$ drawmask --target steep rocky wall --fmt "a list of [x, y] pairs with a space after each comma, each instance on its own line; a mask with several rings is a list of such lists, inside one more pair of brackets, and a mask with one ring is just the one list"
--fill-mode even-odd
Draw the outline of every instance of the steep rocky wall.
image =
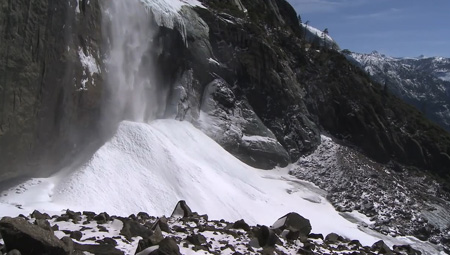
[[98, 117], [102, 83], [100, 62], [101, 56], [98, 46], [101, 42], [100, 11], [98, 0], [84, 1], [71, 0], [67, 1], [53, 0], [10, 0], [0, 2], [0, 175], [0, 181], [26, 175], [40, 173], [49, 173], [71, 160], [75, 153], [84, 150], [91, 137], [96, 135], [97, 124], [94, 120]]

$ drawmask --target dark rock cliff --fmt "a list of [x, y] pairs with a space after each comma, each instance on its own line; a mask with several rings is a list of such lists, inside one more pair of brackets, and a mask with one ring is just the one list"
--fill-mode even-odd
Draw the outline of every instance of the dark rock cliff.
[[[347, 61], [345, 57], [335, 51], [306, 49], [295, 11], [285, 0], [203, 0], [204, 7], [182, 7], [174, 27], [155, 22], [160, 27], [153, 41], [156, 50], [151, 53], [157, 64], [154, 70], [161, 85], [169, 89], [165, 116], [190, 121], [247, 164], [267, 169], [279, 165], [283, 166], [314, 150], [320, 142], [320, 131], [326, 131], [358, 147], [369, 156], [381, 162], [395, 161], [433, 171], [446, 178], [450, 172], [450, 134], [428, 122], [416, 111], [382, 89], [380, 85], [371, 81], [367, 75]], [[3, 4], [0, 14], [1, 51], [0, 78], [1, 83], [0, 134], [0, 180], [31, 173], [37, 168], [60, 167], [67, 163], [69, 158], [80, 153], [98, 132], [103, 91], [102, 80], [101, 14], [99, 1], [80, 1], [80, 7], [73, 1], [9, 1]], [[90, 69], [92, 61], [97, 65], [97, 73]]]
[[[99, 26], [101, 17], [98, 1], [92, 0], [88, 6], [85, 1], [80, 1], [81, 6], [77, 6], [78, 1], [40, 0], [36, 1], [25, 0], [1, 1], [0, 7], [0, 181], [26, 175], [36, 175], [36, 173], [48, 173], [63, 166], [73, 156], [86, 149], [89, 139], [96, 134], [97, 124], [96, 120], [100, 109], [102, 82], [100, 66], [91, 67], [95, 72], [89, 69], [87, 60], [95, 60], [94, 65], [100, 62], [101, 27]], [[84, 55], [85, 59], [79, 58]]]

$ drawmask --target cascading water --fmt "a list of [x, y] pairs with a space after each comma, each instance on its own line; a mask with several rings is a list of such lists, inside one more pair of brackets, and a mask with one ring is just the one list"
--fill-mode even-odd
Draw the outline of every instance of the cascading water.
[[103, 107], [104, 111], [103, 115], [106, 125], [113, 125], [124, 119], [141, 122], [149, 121], [156, 118], [164, 111], [166, 94], [164, 90], [157, 86], [155, 71], [155, 60], [156, 52], [153, 48], [152, 44], [156, 29], [150, 12], [145, 7], [140, 0], [111, 0], [103, 2], [103, 26], [104, 40], [109, 51], [106, 61], [107, 77], [106, 76], [107, 90], [105, 103]]

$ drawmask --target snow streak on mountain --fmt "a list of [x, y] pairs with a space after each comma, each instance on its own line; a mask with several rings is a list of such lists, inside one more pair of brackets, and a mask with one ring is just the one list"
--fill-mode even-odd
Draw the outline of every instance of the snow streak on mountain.
[[413, 105], [422, 112], [430, 119], [450, 132], [450, 59], [441, 57], [397, 58], [386, 56], [375, 51], [369, 54], [352, 53], [350, 56], [355, 61], [371, 76], [377, 81], [386, 86], [386, 89], [390, 91], [407, 102]]

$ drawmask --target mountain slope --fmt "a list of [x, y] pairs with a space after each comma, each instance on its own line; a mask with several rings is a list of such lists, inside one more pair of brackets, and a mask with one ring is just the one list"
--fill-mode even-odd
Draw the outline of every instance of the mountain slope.
[[430, 119], [448, 131], [450, 131], [450, 59], [440, 57], [426, 58], [395, 58], [382, 55], [376, 52], [369, 54], [350, 53], [350, 56], [372, 77], [378, 82], [385, 85], [386, 89], [414, 106], [425, 114]]

